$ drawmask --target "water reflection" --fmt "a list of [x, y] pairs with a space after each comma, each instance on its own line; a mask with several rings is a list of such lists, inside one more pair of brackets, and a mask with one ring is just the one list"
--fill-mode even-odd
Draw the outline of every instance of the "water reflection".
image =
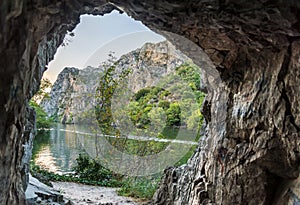
[[47, 170], [52, 171], [58, 173], [63, 172], [67, 172], [72, 171], [72, 167], [76, 164], [76, 159], [80, 153], [83, 153], [84, 151], [78, 140], [77, 134], [73, 132], [63, 131], [69, 129], [74, 130], [74, 125], [64, 125], [58, 124], [50, 130], [45, 132], [41, 132], [36, 136], [34, 141], [33, 158], [34, 162], [38, 165]]
[[[169, 149], [172, 149], [172, 158], [176, 157], [176, 153], [182, 155], [182, 152], [176, 152], [176, 150], [182, 150], [186, 146], [188, 148], [197, 144], [193, 139], [195, 139], [194, 132], [184, 131], [180, 131], [179, 139], [174, 139], [178, 132], [178, 130], [171, 129], [166, 131], [164, 135], [167, 139], [153, 138], [148, 138], [144, 136], [138, 136], [132, 135], [124, 137], [120, 136], [102, 136], [89, 126], [69, 125], [56, 124], [51, 130], [40, 132], [36, 137], [34, 142], [33, 159], [36, 164], [49, 171], [60, 173], [70, 172], [76, 163], [76, 159], [80, 153], [86, 153], [91, 157], [110, 161], [116, 161], [118, 167], [123, 163], [126, 170], [132, 172], [128, 168], [133, 159], [135, 159], [141, 162], [141, 157], [146, 156], [154, 155]], [[157, 161], [156, 164], [162, 163], [162, 167], [166, 165], [161, 162], [165, 161], [160, 157], [155, 157]], [[136, 163], [133, 168], [140, 166], [145, 167], [145, 165], [140, 165], [140, 163]], [[119, 155], [114, 154], [112, 147], [117, 148], [115, 151]], [[164, 160], [171, 161], [170, 157]], [[129, 158], [128, 155], [133, 155], [134, 157]], [[113, 167], [106, 166], [111, 169], [113, 169]], [[127, 164], [126, 159], [130, 161]], [[151, 166], [153, 169], [157, 169], [155, 167]], [[148, 158], [145, 163], [149, 162]]]

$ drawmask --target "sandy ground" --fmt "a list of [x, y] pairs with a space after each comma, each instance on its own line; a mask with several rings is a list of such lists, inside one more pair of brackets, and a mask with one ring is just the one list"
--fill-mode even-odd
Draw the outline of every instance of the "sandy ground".
[[69, 182], [52, 182], [53, 186], [53, 188], [61, 192], [64, 196], [66, 198], [72, 201], [74, 204], [79, 205], [137, 205], [140, 203], [134, 202], [134, 200], [128, 197], [118, 196], [116, 192], [117, 188], [113, 188], [93, 186]]

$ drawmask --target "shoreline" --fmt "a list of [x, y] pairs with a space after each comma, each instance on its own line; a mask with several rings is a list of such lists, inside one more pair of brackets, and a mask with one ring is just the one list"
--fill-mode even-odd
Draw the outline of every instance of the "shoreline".
[[135, 199], [128, 197], [123, 196], [119, 196], [117, 193], [118, 188], [105, 187], [88, 185], [72, 182], [51, 182], [55, 190], [59, 190], [62, 195], [73, 203], [77, 205], [109, 205], [137, 205], [145, 203], [140, 203]]

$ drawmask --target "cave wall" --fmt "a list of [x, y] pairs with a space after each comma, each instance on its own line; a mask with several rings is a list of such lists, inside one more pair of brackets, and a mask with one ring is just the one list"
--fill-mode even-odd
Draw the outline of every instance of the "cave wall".
[[[52, 59], [67, 30], [72, 30], [79, 21], [80, 13], [89, 12], [83, 1], [81, 5], [76, 1], [72, 2], [46, 1], [42, 0], [34, 1], [17, 0], [15, 1], [5, 0], [0, 2], [0, 20], [1, 24], [0, 43], [0, 106], [0, 161], [1, 165], [0, 174], [0, 204], [15, 205], [25, 204], [25, 198], [24, 193], [26, 186], [29, 158], [30, 160], [30, 149], [32, 141], [32, 119], [34, 119], [34, 114], [28, 106], [28, 101], [38, 89], [42, 75], [46, 68], [47, 63]], [[95, 11], [99, 14], [107, 13], [111, 11], [113, 7], [109, 5]], [[104, 5], [104, 1], [98, 1], [99, 5]]]
[[[206, 120], [205, 135], [200, 142], [196, 152], [187, 165], [177, 168], [168, 168], [162, 182], [153, 200], [153, 204], [205, 204], [209, 203], [224, 204], [284, 204], [299, 199], [299, 159], [300, 97], [299, 93], [300, 73], [300, 6], [298, 1], [264, 0], [247, 1], [243, 0], [180, 1], [112, 0], [110, 4], [103, 0], [50, 1], [46, 0], [3, 0], [0, 4], [0, 20], [2, 30], [0, 34], [0, 137], [0, 160], [1, 164], [0, 175], [0, 204], [24, 204], [24, 171], [26, 163], [25, 145], [30, 145], [30, 120], [26, 120], [26, 116], [34, 116], [27, 107], [28, 101], [38, 88], [40, 80], [48, 62], [52, 59], [67, 30], [72, 30], [78, 22], [80, 14], [88, 13], [102, 15], [114, 9], [123, 10], [136, 19], [141, 21], [155, 31], [164, 35], [186, 54], [203, 67], [208, 78], [205, 89], [208, 94], [203, 106], [203, 112]], [[197, 58], [197, 52], [200, 47], [206, 52], [212, 63]]]

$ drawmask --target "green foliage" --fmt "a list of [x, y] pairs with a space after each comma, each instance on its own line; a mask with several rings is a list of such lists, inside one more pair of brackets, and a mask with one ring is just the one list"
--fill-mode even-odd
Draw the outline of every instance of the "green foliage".
[[121, 184], [119, 182], [122, 177], [122, 176], [113, 173], [113, 172], [106, 168], [102, 166], [99, 162], [94, 159], [90, 159], [87, 155], [80, 154], [78, 158], [76, 159], [77, 163], [77, 164], [74, 168], [75, 173], [80, 179], [88, 181], [96, 182], [100, 182], [105, 186], [116, 186]]
[[118, 194], [125, 196], [134, 197], [134, 198], [151, 199], [153, 196], [158, 187], [160, 181], [161, 175], [162, 174], [158, 174], [158, 175], [146, 177], [128, 177], [123, 180], [123, 184], [120, 190], [118, 190]]
[[180, 106], [179, 103], [176, 102], [169, 105], [171, 106], [166, 110], [167, 116], [167, 125], [170, 126], [180, 126], [181, 118], [180, 114], [181, 114]]
[[[148, 128], [152, 123], [155, 125], [161, 125], [165, 122], [167, 126], [174, 128], [170, 131], [167, 127], [156, 137], [172, 139], [176, 137], [178, 133], [177, 127], [183, 125], [192, 130], [199, 128], [203, 118], [200, 112], [200, 106], [204, 98], [204, 94], [200, 90], [200, 81], [199, 68], [193, 65], [187, 64], [176, 68], [176, 72], [188, 85], [191, 89], [183, 92], [184, 96], [180, 102], [173, 94], [172, 89], [168, 90], [158, 87], [150, 87], [142, 89], [135, 94], [128, 105], [125, 109], [131, 120], [138, 128]], [[106, 186], [121, 186], [119, 194], [132, 197], [150, 199], [156, 190], [161, 177], [161, 173], [154, 176], [144, 177], [126, 177], [116, 174], [102, 166], [96, 159], [91, 159], [85, 155], [81, 155], [76, 159], [77, 164], [74, 168], [74, 174], [60, 175], [46, 171], [35, 165], [33, 165], [31, 170], [34, 176], [41, 176], [46, 181], [70, 181], [88, 184]], [[112, 98], [116, 90], [119, 83], [130, 73], [130, 69], [121, 72], [116, 72], [117, 65], [112, 54], [109, 61], [104, 66], [105, 70], [100, 79], [96, 98], [98, 102], [95, 113], [99, 124], [104, 134], [115, 134], [116, 130], [111, 127], [113, 123], [111, 105]], [[123, 138], [106, 138], [112, 145], [124, 153], [141, 156], [156, 154], [164, 150], [169, 143], [164, 142], [144, 141], [140, 141]], [[196, 146], [192, 146], [188, 153], [175, 165], [184, 165], [193, 153]], [[189, 100], [196, 95], [196, 104]], [[85, 119], [91, 117], [92, 113], [86, 113]], [[45, 113], [40, 115], [47, 119]], [[189, 136], [185, 137], [188, 141]], [[34, 106], [39, 106], [35, 103]]]
[[51, 186], [51, 181], [59, 181], [74, 182], [92, 185], [114, 187], [118, 187], [122, 188], [117, 192], [121, 195], [125, 196], [129, 196], [137, 198], [147, 199], [151, 199], [157, 188], [161, 177], [161, 173], [157, 174], [153, 176], [143, 177], [125, 177], [114, 173], [107, 169], [103, 167], [96, 161], [91, 159], [85, 155], [80, 155], [77, 159], [77, 165], [74, 167], [75, 173], [59, 175], [45, 170], [31, 162], [30, 170], [31, 174], [42, 182], [50, 186]]
[[42, 128], [50, 128], [52, 124], [53, 120], [52, 118], [48, 118], [47, 115], [47, 114], [42, 108], [42, 107], [32, 100], [29, 103], [29, 104], [36, 112], [36, 125], [37, 129]]
[[51, 89], [52, 85], [49, 79], [45, 78], [44, 77], [41, 81], [40, 87], [38, 91], [32, 98], [32, 100], [37, 103], [38, 103], [44, 98], [50, 98], [49, 93]]
[[199, 91], [200, 89], [200, 75], [199, 71], [200, 69], [194, 64], [186, 63], [176, 68], [176, 71], [179, 76], [184, 80], [186, 81], [193, 91]]
[[197, 146], [195, 145], [193, 145], [185, 155], [174, 165], [176, 166], [180, 166], [187, 163], [187, 162], [191, 157], [194, 153]]
[[99, 163], [96, 160], [92, 159], [85, 155], [80, 155], [76, 160], [77, 164], [74, 168], [75, 173], [65, 174], [61, 175], [45, 170], [31, 162], [30, 170], [32, 175], [37, 178], [44, 183], [49, 185], [49, 181], [61, 181], [76, 182], [85, 184], [94, 185], [113, 187], [118, 187], [122, 185], [122, 176], [115, 174], [109, 170], [105, 168]]
[[[149, 87], [139, 90], [132, 98], [129, 104], [125, 108], [126, 112], [121, 114], [129, 115], [131, 120], [137, 128], [145, 129], [149, 127], [151, 123], [158, 125], [164, 123], [168, 126], [173, 127], [185, 126], [189, 129], [196, 129], [200, 127], [203, 119], [200, 108], [205, 95], [200, 90], [200, 69], [195, 64], [188, 63], [176, 68], [176, 75], [180, 77], [182, 82], [185, 82], [190, 88], [190, 90], [180, 90], [181, 96], [180, 102], [176, 93], [180, 87], [175, 83], [173, 87], [171, 87], [166, 90], [160, 87]], [[105, 70], [101, 77], [97, 92], [96, 98], [98, 102], [95, 108], [96, 117], [103, 133], [110, 134], [114, 134], [118, 131], [112, 127], [113, 122], [112, 115], [111, 104], [112, 98], [116, 90], [117, 86], [131, 71], [131, 69], [124, 70], [120, 73], [115, 71], [117, 67], [115, 58], [111, 53], [109, 59], [103, 66]], [[176, 76], [173, 76], [172, 80], [177, 81]]]
[[143, 97], [145, 97], [149, 92], [150, 94], [151, 89], [149, 88], [145, 88], [140, 90], [135, 94], [135, 100], [138, 101]]
[[36, 165], [35, 165], [33, 161], [31, 161], [30, 168], [30, 172], [35, 178], [39, 179], [39, 181], [43, 182], [43, 183], [48, 185], [51, 186], [51, 181], [66, 181], [71, 182], [69, 181], [75, 182], [79, 182], [79, 180], [75, 178], [70, 175], [62, 175], [56, 174], [52, 172], [50, 172], [41, 168], [40, 166]]
[[46, 78], [41, 80], [40, 88], [37, 93], [33, 96], [29, 103], [30, 106], [35, 110], [36, 114], [36, 126], [38, 129], [41, 128], [49, 128], [51, 125], [53, 121], [53, 118], [48, 118], [47, 114], [39, 104], [40, 101], [45, 98], [49, 98], [49, 92], [52, 86], [51, 82]]
[[104, 134], [113, 134], [114, 130], [111, 125], [112, 125], [113, 121], [112, 120], [111, 101], [114, 93], [117, 87], [119, 82], [123, 80], [129, 74], [131, 70], [129, 69], [123, 70], [119, 75], [116, 71], [116, 58], [112, 55], [114, 54], [110, 53], [109, 58], [107, 62], [103, 64], [104, 70], [103, 74], [100, 78], [99, 86], [97, 88], [96, 94], [97, 106], [95, 106], [95, 111], [96, 117], [101, 128]]
[[[199, 88], [197, 84], [200, 79], [201, 78], [194, 73], [196, 72], [191, 72], [190, 67], [183, 66], [185, 68], [178, 68], [178, 72], [183, 75], [183, 80], [188, 81], [193, 93], [185, 92], [182, 101], [178, 102], [174, 99], [171, 101], [165, 99], [172, 99], [169, 91], [164, 90], [160, 88], [154, 87], [141, 89], [135, 96], [135, 101], [131, 101], [129, 108], [130, 112], [129, 113], [131, 119], [137, 127], [147, 128], [151, 122], [149, 118], [151, 116], [153, 117], [152, 109], [156, 107], [163, 108], [159, 111], [166, 114], [166, 122], [167, 126], [177, 126], [186, 125], [190, 129], [196, 129], [202, 122], [202, 116], [199, 109], [205, 95], [198, 90], [195, 90]], [[195, 95], [199, 107], [191, 109], [193, 102], [187, 99], [191, 99]], [[193, 113], [188, 110], [199, 110]], [[189, 82], [189, 80], [195, 80], [195, 82]], [[186, 68], [190, 68], [185, 72], [184, 72]], [[184, 112], [180, 109], [185, 109], [185, 112]], [[158, 116], [157, 112], [155, 116]], [[182, 113], [186, 113], [185, 115]]]
[[163, 108], [159, 107], [154, 107], [156, 108], [152, 109], [148, 112], [148, 116], [151, 120], [151, 123], [155, 125], [154, 126], [158, 127], [156, 126], [163, 125], [165, 123], [166, 119], [166, 114], [165, 116]]
[[187, 122], [187, 128], [190, 129], [196, 129], [198, 128], [201, 123], [202, 125], [203, 119], [203, 118], [202, 114], [201, 114], [199, 109], [196, 110], [192, 113], [190, 117], [188, 117]]
[[[75, 173], [65, 174], [61, 175], [51, 172], [44, 170], [40, 167], [31, 162], [31, 174], [42, 182], [51, 186], [50, 181], [57, 181], [76, 182], [91, 185], [105, 186], [112, 187], [118, 187], [122, 188], [117, 193], [121, 195], [144, 199], [151, 199], [157, 188], [161, 179], [162, 173], [157, 174], [152, 176], [136, 177], [123, 176], [116, 174], [109, 170], [105, 168], [95, 160], [90, 158], [86, 155], [80, 155], [76, 160], [77, 164], [74, 168]], [[193, 153], [195, 146], [193, 146], [190, 150], [176, 165], [179, 166], [186, 163], [187, 161]]]
[[[205, 96], [205, 94], [200, 91], [200, 79], [199, 68], [193, 64], [184, 64], [176, 69], [176, 74], [180, 77], [182, 82], [186, 82], [191, 89], [189, 90], [178, 90], [181, 86], [169, 87], [168, 90], [158, 87], [150, 87], [144, 88], [138, 91], [131, 100], [127, 108], [131, 121], [139, 128], [149, 128], [150, 123], [157, 124], [163, 124], [162, 120], [165, 120], [166, 125], [172, 127], [185, 126], [189, 129], [196, 129], [200, 127], [203, 121], [203, 117], [200, 111], [200, 107]], [[177, 101], [176, 92], [180, 92], [182, 96], [180, 101]], [[174, 76], [174, 81], [176, 81], [176, 77]]]
[[[112, 145], [120, 151], [124, 153], [127, 153], [131, 155], [143, 156], [154, 155], [152, 154], [157, 154], [162, 151], [167, 147], [169, 143], [164, 142], [146, 141], [136, 140], [124, 138], [109, 138], [108, 136], [107, 140]], [[162, 136], [161, 134], [161, 138], [165, 138]]]
[[[185, 64], [176, 68], [176, 73], [186, 82], [187, 82], [193, 93], [187, 91], [183, 94], [187, 96], [186, 97], [181, 103], [180, 101], [180, 107], [185, 110], [188, 110], [187, 115], [188, 116], [182, 116], [182, 117], [186, 124], [188, 129], [200, 129], [201, 125], [203, 121], [203, 117], [200, 111], [200, 108], [204, 99], [205, 95], [205, 94], [200, 91], [200, 72], [199, 74], [200, 69], [194, 64]], [[194, 95], [196, 99], [198, 106], [193, 108], [188, 96], [191, 96], [189, 95]]]
[[164, 109], [165, 110], [167, 110], [170, 106], [170, 102], [165, 100], [160, 100], [158, 103], [158, 107], [160, 107]]

